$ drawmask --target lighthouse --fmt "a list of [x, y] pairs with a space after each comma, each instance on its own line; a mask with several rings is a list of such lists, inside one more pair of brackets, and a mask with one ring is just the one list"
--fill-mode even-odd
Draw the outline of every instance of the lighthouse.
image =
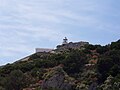
[[68, 39], [65, 37], [63, 40], [63, 44], [62, 42], [63, 45], [68, 44]]

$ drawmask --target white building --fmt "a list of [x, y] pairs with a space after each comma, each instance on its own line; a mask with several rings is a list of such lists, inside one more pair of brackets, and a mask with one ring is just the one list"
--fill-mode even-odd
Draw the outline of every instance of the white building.
[[53, 49], [54, 51], [54, 49], [42, 48], [36, 48], [36, 53], [39, 52], [45, 52], [49, 53], [47, 52], [54, 53]]

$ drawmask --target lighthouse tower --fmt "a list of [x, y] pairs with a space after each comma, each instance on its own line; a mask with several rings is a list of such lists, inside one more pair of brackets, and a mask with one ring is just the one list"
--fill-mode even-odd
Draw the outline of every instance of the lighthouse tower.
[[68, 44], [68, 39], [65, 37], [63, 40], [63, 44], [62, 42], [63, 45]]

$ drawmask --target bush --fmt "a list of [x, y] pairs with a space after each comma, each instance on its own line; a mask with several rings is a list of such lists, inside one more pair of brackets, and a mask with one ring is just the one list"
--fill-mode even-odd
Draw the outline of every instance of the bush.
[[27, 83], [26, 78], [25, 76], [21, 70], [15, 70], [11, 72], [9, 76], [10, 77], [6, 77], [7, 81], [6, 79], [7, 83], [6, 81], [4, 85], [6, 86], [4, 86], [6, 90], [20, 90], [24, 87], [26, 86], [26, 81]]

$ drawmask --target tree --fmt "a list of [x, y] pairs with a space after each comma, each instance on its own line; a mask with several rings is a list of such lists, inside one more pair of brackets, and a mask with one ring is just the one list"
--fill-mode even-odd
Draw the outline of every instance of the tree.
[[25, 76], [21, 70], [15, 70], [11, 72], [9, 76], [8, 78], [7, 76], [7, 82], [5, 82], [5, 86], [4, 86], [6, 90], [22, 90], [22, 88], [26, 86], [26, 80]]
[[110, 75], [108, 78], [107, 76], [107, 78], [102, 85], [98, 86], [98, 89], [96, 90], [119, 90], [120, 88], [120, 82], [118, 82], [119, 78], [118, 77], [116, 81], [115, 79], [117, 78], [115, 78]]
[[85, 64], [87, 60], [86, 55], [80, 51], [78, 50], [72, 50], [67, 56], [66, 54], [66, 58], [62, 61], [62, 65], [63, 63], [65, 65], [64, 69], [68, 74], [72, 74], [79, 73], [82, 68]]
[[115, 49], [120, 50], [120, 40], [116, 41], [118, 42], [112, 42], [110, 47], [112, 48], [110, 49]]

